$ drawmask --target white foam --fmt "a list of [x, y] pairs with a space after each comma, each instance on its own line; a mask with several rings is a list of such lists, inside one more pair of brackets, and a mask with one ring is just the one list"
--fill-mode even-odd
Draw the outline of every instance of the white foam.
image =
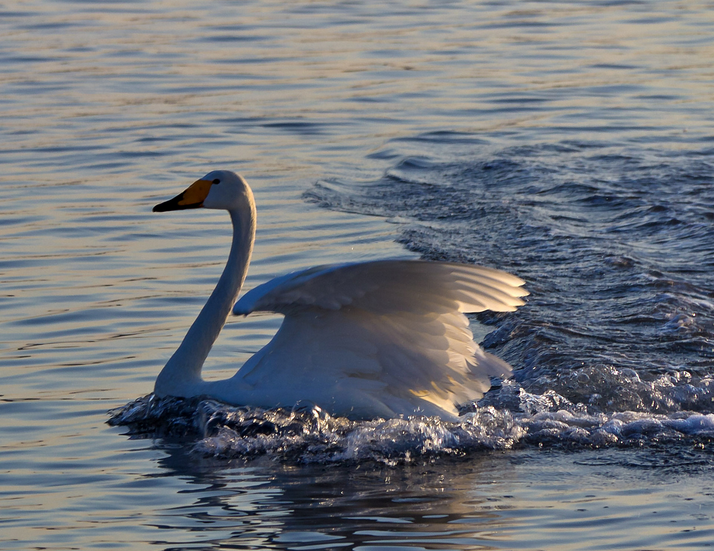
[[186, 435], [197, 453], [213, 457], [238, 458], [268, 456], [291, 462], [336, 462], [375, 461], [389, 464], [418, 461], [443, 456], [458, 456], [486, 450], [505, 450], [523, 446], [597, 448], [615, 446], [634, 446], [714, 438], [714, 414], [688, 411], [661, 414], [635, 411], [598, 412], [560, 398], [552, 391], [539, 395], [530, 394], [514, 386], [511, 390], [519, 396], [528, 411], [514, 411], [489, 405], [463, 415], [459, 423], [445, 422], [437, 418], [417, 417], [402, 419], [359, 421], [331, 417], [316, 407], [302, 407], [295, 410], [265, 410], [254, 408], [236, 408], [211, 400], [157, 399], [151, 395], [135, 401], [114, 413], [111, 424], [129, 426], [133, 433], [150, 436], [169, 433]]

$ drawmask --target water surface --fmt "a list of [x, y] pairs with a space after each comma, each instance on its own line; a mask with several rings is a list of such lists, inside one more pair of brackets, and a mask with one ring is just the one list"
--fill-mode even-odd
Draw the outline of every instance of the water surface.
[[[82, 3], [37, 0], [0, 9], [1, 216], [0, 422], [0, 540], [6, 549], [150, 549], [703, 549], [713, 541], [712, 468], [712, 188], [714, 13], [709, 2], [647, 3], [394, 2], [383, 5], [347, 2]], [[148, 395], [158, 371], [182, 338], [222, 269], [231, 236], [225, 212], [152, 214], [150, 209], [214, 167], [243, 172], [255, 190], [260, 226], [248, 288], [281, 273], [314, 264], [399, 256], [459, 260], [504, 268], [528, 280], [529, 304], [513, 315], [478, 317], [486, 328], [484, 345], [513, 364], [516, 376], [484, 399], [467, 426], [444, 427], [429, 419], [349, 426], [299, 410], [293, 431], [240, 437], [241, 425], [222, 422], [231, 411], [207, 402], [182, 417], [209, 407], [213, 424], [157, 433], [106, 425], [107, 411]], [[270, 338], [281, 320], [264, 316], [229, 322], [207, 362], [208, 377], [226, 376]]]

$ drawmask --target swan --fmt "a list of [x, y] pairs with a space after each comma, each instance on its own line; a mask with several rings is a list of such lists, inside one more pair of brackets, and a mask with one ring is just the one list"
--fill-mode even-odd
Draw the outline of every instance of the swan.
[[[183, 340], [156, 379], [154, 393], [158, 396], [190, 397], [207, 396], [229, 404], [260, 407], [293, 407], [297, 402], [312, 403], [331, 414], [356, 419], [391, 418], [414, 415], [437, 416], [448, 421], [458, 419], [457, 404], [479, 399], [491, 387], [490, 377], [507, 377], [512, 367], [495, 356], [483, 351], [474, 341], [465, 313], [489, 310], [500, 312], [514, 311], [528, 294], [520, 278], [496, 269], [455, 263], [412, 260], [385, 260], [320, 266], [280, 276], [247, 292], [236, 302], [248, 269], [256, 232], [256, 208], [251, 188], [242, 177], [230, 171], [220, 170], [208, 173], [177, 196], [152, 208], [156, 212], [201, 208], [228, 210], [233, 226], [233, 239], [227, 263], [218, 283]], [[242, 365], [232, 378], [211, 382], [201, 379], [202, 366], [231, 311], [242, 316], [259, 311], [283, 313], [285, 319], [272, 340]]]

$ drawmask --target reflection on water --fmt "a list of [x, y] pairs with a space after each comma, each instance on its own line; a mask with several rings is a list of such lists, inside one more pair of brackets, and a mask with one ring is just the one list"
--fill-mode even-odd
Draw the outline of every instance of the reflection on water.
[[[710, 451], [685, 444], [677, 450], [649, 450], [651, 465], [634, 451], [475, 455], [466, 460], [396, 468], [377, 466], [300, 467], [263, 462], [239, 466], [188, 454], [189, 441], [133, 440], [104, 425], [107, 410], [148, 393], [161, 366], [182, 337], [221, 270], [231, 236], [224, 212], [156, 218], [149, 207], [213, 168], [242, 171], [254, 187], [259, 207], [259, 234], [248, 287], [291, 269], [313, 264], [411, 254], [392, 241], [403, 237], [404, 212], [385, 212], [392, 220], [361, 215], [363, 204], [344, 203], [340, 214], [306, 203], [301, 195], [318, 181], [352, 187], [343, 197], [422, 154], [426, 144], [434, 158], [449, 160], [458, 143], [467, 143], [485, 159], [518, 145], [554, 144], [553, 163], [509, 175], [546, 181], [561, 161], [556, 148], [562, 143], [601, 144], [645, 161], [652, 152], [686, 151], [710, 165], [712, 126], [712, 11], [707, 3], [415, 3], [226, 2], [94, 3], [32, 0], [0, 8], [0, 118], [0, 280], [2, 287], [0, 326], [0, 520], [0, 541], [6, 549], [182, 548], [372, 548], [382, 546], [417, 548], [701, 548], [712, 542]], [[212, 376], [225, 376], [269, 338], [280, 320], [266, 317], [230, 322], [208, 361]], [[424, 252], [448, 249], [449, 237], [426, 195], [422, 204], [432, 229], [416, 236]], [[667, 327], [666, 340], [691, 327], [683, 316]], [[606, 161], [584, 168], [597, 180]], [[640, 243], [655, 256], [661, 242]], [[699, 301], [698, 317], [708, 319], [706, 302]]]
[[[226, 545], [273, 544], [283, 549], [310, 544], [319, 548], [348, 547], [386, 543], [397, 545], [414, 545], [420, 543], [441, 543], [455, 549], [468, 542], [481, 545], [510, 524], [499, 512], [509, 498], [491, 496], [474, 488], [492, 485], [496, 476], [507, 487], [497, 466], [487, 456], [470, 463], [403, 469], [377, 468], [370, 466], [353, 469], [298, 468], [277, 465], [273, 462], [218, 471], [207, 469], [205, 473], [187, 472], [187, 466], [196, 459], [186, 455], [184, 448], [171, 450], [162, 461], [164, 468], [178, 476], [189, 475], [192, 484], [203, 487], [201, 500], [172, 514], [173, 524], [185, 523], [187, 518], [195, 518], [198, 524], [209, 517], [215, 530], [231, 530], [231, 534], [222, 542]], [[457, 471], [465, 483], [453, 486], [450, 479]], [[436, 507], [441, 512], [432, 514]], [[269, 469], [271, 476], [263, 475]]]

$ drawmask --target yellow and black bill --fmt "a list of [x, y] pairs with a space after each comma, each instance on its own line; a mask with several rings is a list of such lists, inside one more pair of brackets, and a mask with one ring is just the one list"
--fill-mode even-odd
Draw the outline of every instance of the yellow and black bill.
[[153, 212], [162, 212], [198, 208], [203, 207], [203, 202], [207, 197], [213, 182], [208, 180], [197, 180], [184, 191], [175, 197], [165, 202], [159, 204], [153, 207]]

